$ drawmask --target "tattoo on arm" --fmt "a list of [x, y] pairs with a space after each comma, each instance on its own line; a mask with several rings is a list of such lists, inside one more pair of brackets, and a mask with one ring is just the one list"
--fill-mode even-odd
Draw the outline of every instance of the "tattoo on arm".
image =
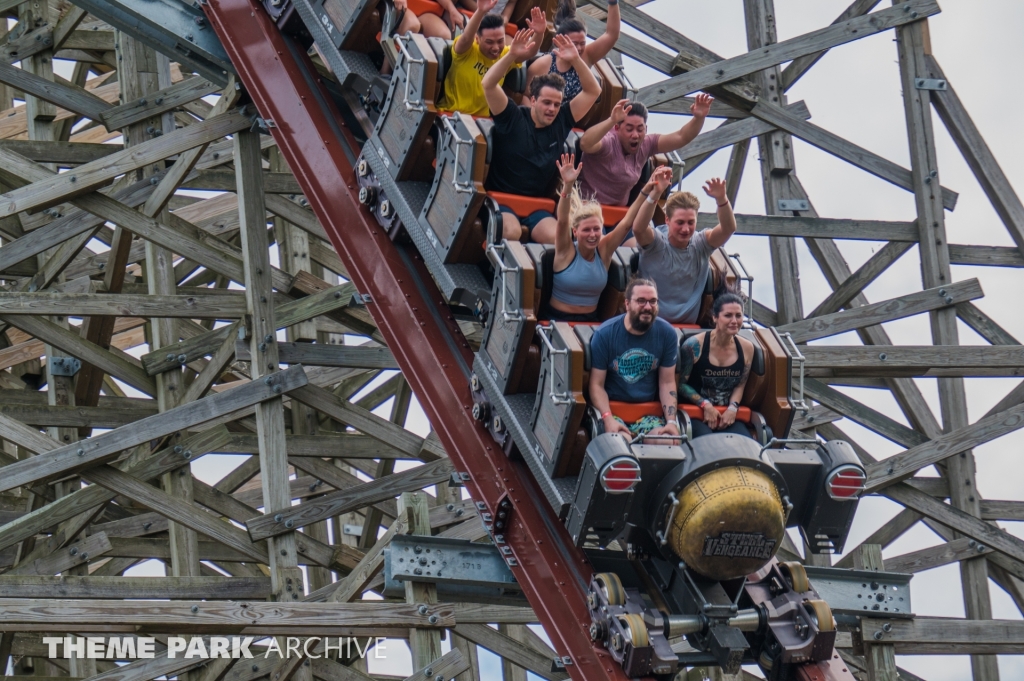
[[694, 365], [700, 356], [701, 350], [701, 346], [695, 337], [690, 337], [683, 343], [680, 354], [680, 376], [681, 382], [685, 384], [689, 379]]
[[675, 419], [677, 411], [677, 406], [670, 404], [664, 404], [663, 407], [664, 414], [667, 422], [671, 423]]

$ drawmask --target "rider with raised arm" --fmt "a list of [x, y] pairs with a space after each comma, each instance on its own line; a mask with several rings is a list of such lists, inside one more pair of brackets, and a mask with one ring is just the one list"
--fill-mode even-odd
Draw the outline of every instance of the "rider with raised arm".
[[656, 195], [647, 198], [633, 225], [633, 232], [640, 249], [639, 276], [654, 280], [662, 292], [662, 315], [669, 323], [694, 324], [698, 318], [702, 296], [708, 275], [710, 254], [717, 248], [722, 247], [736, 231], [736, 220], [726, 192], [726, 182], [715, 177], [704, 185], [705, 193], [716, 200], [718, 223], [714, 228], [696, 231], [699, 199], [690, 192], [678, 192], [671, 195], [665, 205], [666, 224], [655, 228], [651, 227]]
[[[451, 45], [452, 64], [445, 76], [443, 96], [439, 104], [440, 110], [455, 111], [474, 116], [489, 116], [490, 112], [482, 87], [482, 78], [510, 48], [506, 44], [505, 21], [500, 15], [489, 13], [497, 4], [497, 0], [480, 0], [476, 10], [467, 23], [463, 32]], [[543, 32], [546, 26], [544, 14], [539, 7], [533, 7], [528, 24], [532, 30]], [[507, 73], [536, 54], [537, 46], [535, 42], [532, 51], [524, 52], [522, 58], [506, 64], [498, 83], [500, 88]]]
[[[557, 165], [562, 181], [562, 189], [557, 208], [557, 222], [551, 296], [546, 308], [539, 311], [542, 318], [565, 321], [591, 322], [598, 321], [597, 309], [600, 298], [607, 284], [609, 266], [616, 249], [622, 242], [643, 202], [643, 197], [639, 197], [616, 227], [607, 234], [603, 234], [604, 223], [601, 205], [591, 200], [582, 200], [574, 185], [582, 167], [574, 165], [574, 155], [563, 154]], [[661, 168], [655, 176], [666, 175], [671, 179], [671, 169]], [[645, 188], [649, 191], [655, 186], [653, 181]]]
[[623, 99], [616, 104], [608, 118], [590, 127], [579, 140], [585, 169], [580, 178], [582, 194], [606, 205], [625, 206], [628, 202], [630, 191], [638, 181], [648, 159], [658, 153], [667, 153], [684, 147], [700, 133], [713, 101], [713, 97], [700, 92], [690, 110], [693, 118], [678, 130], [669, 134], [647, 134], [648, 111], [642, 103]]
[[583, 58], [583, 69], [562, 53], [556, 51], [540, 56], [530, 64], [528, 71], [528, 81], [545, 74], [557, 74], [565, 81], [564, 94], [566, 99], [573, 99], [582, 89], [582, 70], [588, 71], [596, 63], [607, 56], [618, 40], [621, 24], [618, 0], [609, 0], [605, 30], [601, 36], [587, 44], [587, 26], [575, 16], [576, 9], [574, 0], [561, 0], [554, 21], [556, 35], [565, 36], [575, 45], [577, 51]]
[[[547, 74], [535, 79], [530, 85], [529, 106], [514, 106], [500, 86], [500, 79], [507, 71], [510, 64], [523, 59], [534, 50], [537, 38], [532, 30], [524, 29], [517, 33], [509, 49], [491, 68], [482, 79], [483, 91], [494, 120], [492, 160], [485, 185], [488, 190], [530, 197], [546, 197], [556, 172], [555, 162], [559, 158], [568, 134], [577, 121], [587, 113], [600, 94], [600, 86], [587, 68], [582, 78], [583, 90], [568, 102], [564, 101], [561, 77]], [[549, 211], [537, 211], [523, 220], [534, 240], [544, 243], [553, 243], [557, 221]], [[502, 206], [505, 238], [519, 240], [522, 227], [511, 207]], [[583, 61], [573, 44], [563, 36], [556, 36], [554, 41], [559, 53], [569, 57], [582, 68]]]

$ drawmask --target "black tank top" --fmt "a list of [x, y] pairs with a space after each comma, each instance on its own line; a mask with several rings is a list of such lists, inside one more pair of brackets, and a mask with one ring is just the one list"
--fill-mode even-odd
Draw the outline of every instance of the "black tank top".
[[733, 391], [740, 382], [745, 368], [743, 349], [738, 337], [734, 337], [737, 354], [737, 361], [728, 367], [713, 366], [710, 361], [710, 342], [711, 332], [707, 331], [705, 335], [700, 356], [694, 365], [687, 383], [702, 396], [717, 406], [727, 406]]

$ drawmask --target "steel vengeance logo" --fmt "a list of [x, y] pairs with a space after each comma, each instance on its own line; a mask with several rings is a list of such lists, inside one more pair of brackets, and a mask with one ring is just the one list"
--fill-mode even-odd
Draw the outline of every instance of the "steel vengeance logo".
[[767, 538], [761, 533], [723, 532], [717, 537], [706, 537], [702, 553], [705, 556], [716, 557], [742, 558], [747, 557], [767, 560], [771, 558], [774, 553], [776, 540]]

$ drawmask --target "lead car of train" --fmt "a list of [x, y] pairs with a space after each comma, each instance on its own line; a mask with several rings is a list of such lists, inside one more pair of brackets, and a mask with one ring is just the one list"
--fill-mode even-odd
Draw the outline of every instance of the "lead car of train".
[[[801, 564], [776, 559], [787, 528], [799, 528], [811, 552], [842, 551], [866, 475], [852, 447], [843, 441], [787, 440], [796, 408], [791, 393], [796, 345], [770, 328], [748, 328], [742, 332], [755, 346], [755, 358], [737, 418], [749, 427], [751, 438], [722, 433], [690, 439], [690, 421], [702, 418], [701, 410], [681, 404], [678, 440], [654, 444], [602, 432], [601, 420], [588, 405], [589, 344], [595, 327], [537, 319], [551, 288], [553, 249], [503, 238], [498, 201], [524, 216], [541, 207], [554, 211], [554, 200], [489, 194], [483, 189], [491, 154], [491, 121], [437, 110], [450, 58], [447, 42], [414, 34], [391, 35], [400, 18], [393, 5], [377, 0], [267, 0], [265, 6], [284, 32], [308, 48], [313, 42], [329, 89], [353, 129], [365, 138], [357, 169], [361, 203], [394, 239], [411, 240], [452, 308], [484, 326], [472, 376], [473, 412], [509, 457], [524, 461], [572, 540], [596, 567], [588, 598], [594, 644], [605, 646], [628, 675], [671, 679], [683, 664], [715, 664], [732, 673], [743, 663], [756, 662], [770, 679], [792, 679], [796, 666], [832, 657], [836, 626], [828, 605], [818, 597]], [[606, 59], [593, 67], [603, 93], [580, 127], [605, 119], [615, 101], [636, 94], [621, 68]], [[619, 312], [628, 280], [636, 270], [637, 251], [623, 247], [615, 254], [599, 309], [605, 320]], [[740, 263], [720, 249], [714, 254], [702, 308], [704, 323], [714, 294], [749, 281]], [[629, 420], [660, 411], [659, 404], [612, 404], [613, 412]], [[518, 102], [525, 85], [525, 67], [506, 77], [505, 90]], [[683, 635], [696, 653], [677, 654], [668, 642]], [[511, 22], [523, 22], [534, 4], [520, 1]], [[605, 206], [605, 222], [615, 225], [626, 209]], [[499, 540], [505, 521], [500, 510], [489, 528]], [[701, 327], [678, 327], [679, 343]], [[677, 157], [653, 160], [682, 170]], [[390, 79], [378, 75], [385, 59], [392, 66]], [[564, 143], [571, 152], [581, 131], [575, 131]], [[539, 0], [548, 17], [553, 15], [552, 0]]]

